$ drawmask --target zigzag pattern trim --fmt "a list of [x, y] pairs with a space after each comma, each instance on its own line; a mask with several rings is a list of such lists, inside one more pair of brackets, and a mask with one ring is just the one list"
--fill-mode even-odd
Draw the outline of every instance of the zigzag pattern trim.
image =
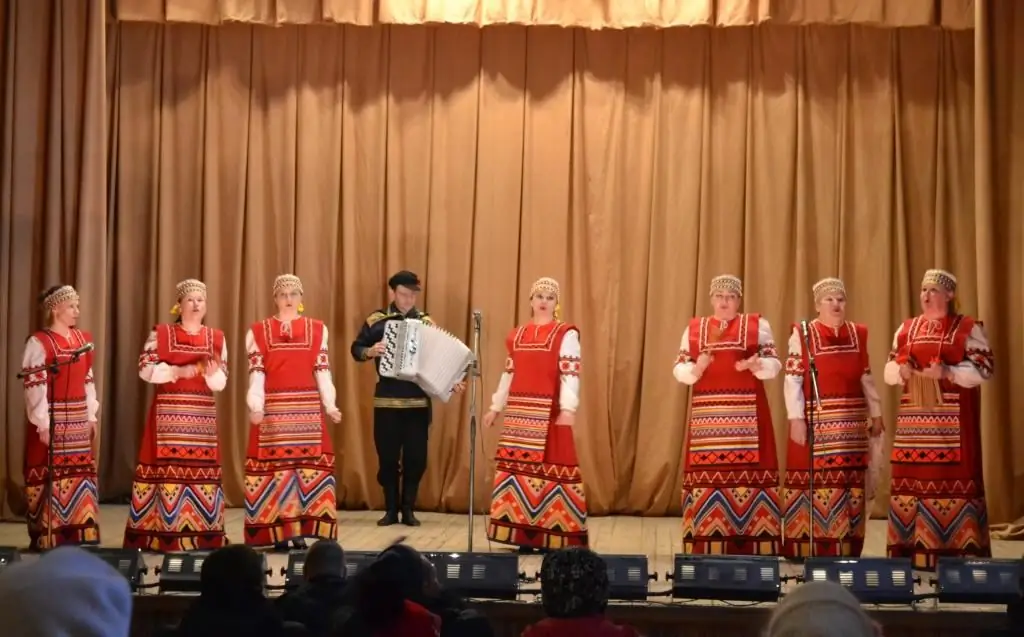
[[563, 485], [552, 481], [541, 481], [539, 489], [511, 474], [502, 476], [498, 474], [493, 492], [490, 516], [495, 521], [507, 520], [517, 525], [526, 525], [540, 528], [561, 529], [567, 531], [579, 530], [585, 526], [587, 514], [585, 497], [581, 488]]
[[282, 516], [293, 518], [311, 516], [319, 518], [327, 511], [334, 511], [336, 507], [336, 481], [333, 470], [299, 469], [276, 470], [273, 475], [258, 475], [247, 473], [245, 480], [245, 500], [246, 522], [269, 523]]
[[781, 515], [777, 490], [753, 488], [745, 489], [701, 489], [684, 492], [683, 505], [684, 528], [692, 528], [697, 536], [712, 536], [718, 534], [724, 537], [736, 536], [749, 537], [781, 534]]
[[218, 485], [207, 485], [162, 484], [156, 485], [135, 483], [129, 511], [129, 526], [136, 529], [159, 532], [175, 532], [187, 526], [193, 529], [222, 529], [225, 503], [222, 488]]
[[914, 498], [896, 496], [891, 499], [888, 530], [889, 544], [920, 545], [930, 550], [959, 549], [972, 543], [978, 546], [988, 546], [987, 507], [983, 499], [948, 499], [944, 501], [943, 511], [937, 509], [931, 501], [913, 502]]
[[[866, 518], [864, 514], [864, 493], [862, 488], [847, 489], [834, 488], [830, 489], [814, 489], [813, 510], [815, 539], [848, 539], [852, 537], [863, 537], [866, 529]], [[787, 490], [785, 503], [786, 511], [784, 522], [786, 539], [807, 539], [809, 535], [809, 526], [807, 518], [809, 491], [804, 490]]]

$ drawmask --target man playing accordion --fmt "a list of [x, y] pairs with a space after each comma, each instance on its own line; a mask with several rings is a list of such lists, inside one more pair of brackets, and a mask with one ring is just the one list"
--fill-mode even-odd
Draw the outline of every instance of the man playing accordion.
[[[429, 426], [431, 422], [431, 400], [427, 393], [414, 382], [380, 375], [380, 356], [385, 352], [384, 333], [387, 322], [415, 319], [429, 325], [434, 324], [430, 316], [414, 307], [421, 288], [418, 276], [411, 271], [399, 271], [388, 280], [390, 303], [387, 308], [376, 310], [369, 315], [351, 346], [351, 354], [358, 363], [373, 359], [378, 376], [374, 397], [374, 441], [379, 463], [377, 479], [384, 492], [386, 509], [385, 515], [377, 522], [380, 527], [399, 523], [399, 509], [402, 523], [409, 526], [420, 526], [413, 512], [420, 483], [426, 469]], [[455, 389], [460, 392], [464, 386], [460, 383]]]

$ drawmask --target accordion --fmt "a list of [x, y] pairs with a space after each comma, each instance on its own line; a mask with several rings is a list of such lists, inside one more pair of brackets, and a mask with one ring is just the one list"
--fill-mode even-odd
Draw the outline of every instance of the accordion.
[[429, 395], [447, 403], [450, 399], [454, 386], [462, 380], [473, 359], [472, 351], [456, 337], [444, 330], [415, 319], [388, 321], [385, 325], [383, 340], [386, 349], [380, 358], [379, 372], [381, 376], [414, 382]]

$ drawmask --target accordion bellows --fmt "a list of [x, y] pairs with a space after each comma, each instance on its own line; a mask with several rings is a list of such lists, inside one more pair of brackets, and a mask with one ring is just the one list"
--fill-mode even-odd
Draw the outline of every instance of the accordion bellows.
[[472, 351], [460, 340], [445, 330], [415, 319], [388, 321], [385, 326], [383, 340], [386, 349], [381, 356], [379, 372], [381, 376], [414, 382], [429, 395], [447, 403], [450, 399], [454, 386], [463, 379], [473, 359]]

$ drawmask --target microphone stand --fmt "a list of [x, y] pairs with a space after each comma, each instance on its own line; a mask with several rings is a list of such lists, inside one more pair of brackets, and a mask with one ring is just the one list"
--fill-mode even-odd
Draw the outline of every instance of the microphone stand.
[[810, 406], [805, 402], [805, 407], [809, 469], [808, 495], [809, 535], [809, 550], [808, 557], [812, 558], [816, 555], [814, 525], [814, 486], [815, 482], [814, 449], [815, 433], [814, 435], [815, 413], [821, 411], [821, 404], [818, 383], [818, 372], [813, 351], [810, 343], [808, 323], [805, 319], [802, 323], [803, 346], [808, 358], [808, 372], [811, 380], [812, 400]]
[[[49, 439], [47, 446], [47, 479], [44, 490], [45, 498], [44, 497], [47, 531], [46, 545], [48, 549], [54, 548], [53, 527], [52, 516], [53, 518], [54, 451], [56, 424], [56, 416], [54, 407], [55, 381], [58, 376], [61, 367], [69, 366], [78, 361], [82, 353], [75, 353], [63, 362], [56, 358], [51, 362], [33, 369], [23, 371], [17, 374], [17, 378], [21, 379], [44, 370], [47, 372], [48, 427]], [[40, 551], [44, 548], [40, 546]]]
[[479, 357], [480, 339], [482, 316], [480, 312], [473, 312], [473, 338], [472, 345], [473, 359], [468, 369], [469, 395], [469, 493], [467, 543], [467, 552], [473, 552], [474, 513], [475, 505], [476, 446], [477, 426], [477, 380], [480, 376]]

